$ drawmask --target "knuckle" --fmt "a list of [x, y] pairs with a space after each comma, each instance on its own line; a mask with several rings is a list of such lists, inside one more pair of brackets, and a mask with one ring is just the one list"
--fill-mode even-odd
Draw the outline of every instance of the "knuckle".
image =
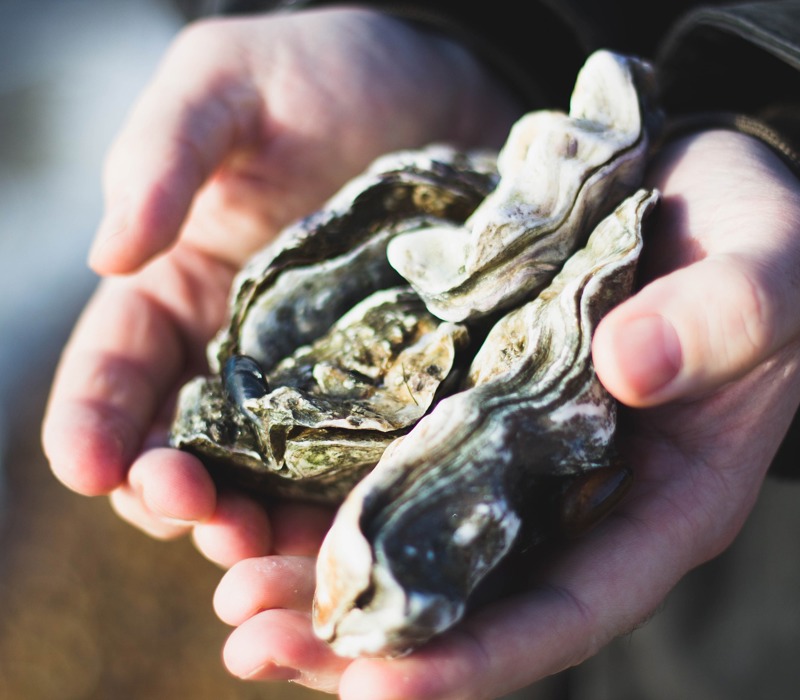
[[229, 19], [216, 17], [209, 17], [195, 20], [183, 27], [177, 34], [172, 44], [170, 54], [174, 56], [182, 56], [185, 52], [194, 58], [199, 50], [205, 52], [225, 38], [230, 21]]
[[703, 316], [708, 330], [708, 345], [703, 354], [711, 353], [726, 366], [735, 371], [745, 369], [766, 356], [774, 345], [775, 332], [775, 301], [763, 277], [751, 263], [733, 258], [715, 261], [716, 269], [707, 271], [715, 281], [710, 297], [697, 306], [697, 312]]

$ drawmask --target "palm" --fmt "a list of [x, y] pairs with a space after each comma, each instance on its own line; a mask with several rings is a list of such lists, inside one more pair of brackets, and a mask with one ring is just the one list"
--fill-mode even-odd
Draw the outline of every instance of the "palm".
[[[177, 40], [165, 63], [137, 105], [110, 155], [106, 184], [110, 211], [121, 201], [130, 209], [134, 205], [140, 221], [128, 219], [124, 243], [135, 251], [129, 258], [115, 247], [122, 237], [100, 240], [94, 260], [101, 272], [127, 271], [173, 241], [182, 226], [181, 240], [236, 266], [291, 220], [310, 212], [378, 155], [396, 149], [417, 147], [439, 139], [467, 145], [499, 145], [514, 116], [510, 101], [502, 94], [477, 92], [489, 84], [470, 55], [445, 40], [419, 34], [404, 23], [364, 11], [330, 10], [292, 15], [203, 23], [190, 28]], [[182, 93], [174, 95], [178, 78]], [[146, 222], [149, 232], [138, 230]], [[488, 102], [473, 103], [479, 96]]]

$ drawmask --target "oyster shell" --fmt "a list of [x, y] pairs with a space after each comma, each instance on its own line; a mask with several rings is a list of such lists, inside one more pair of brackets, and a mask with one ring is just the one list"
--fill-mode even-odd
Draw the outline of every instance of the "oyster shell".
[[234, 280], [228, 322], [208, 346], [210, 376], [196, 377], [182, 388], [170, 437], [171, 445], [197, 454], [218, 479], [255, 491], [338, 503], [365, 471], [376, 463], [385, 447], [425, 412], [441, 384], [450, 378], [457, 351], [467, 343], [466, 329], [435, 319], [409, 290], [385, 291], [407, 283], [390, 267], [385, 254], [387, 241], [409, 226], [464, 220], [497, 184], [495, 154], [479, 151], [464, 153], [447, 146], [435, 145], [419, 151], [399, 152], [378, 158], [368, 171], [345, 186], [322, 210], [286, 229], [275, 242], [253, 257]]
[[[392, 444], [375, 468], [349, 493], [323, 543], [318, 560], [314, 621], [317, 632], [341, 656], [402, 654], [451, 626], [462, 616], [469, 594], [512, 548], [524, 517], [529, 544], [549, 535], [553, 513], [545, 506], [538, 513], [529, 508], [541, 486], [561, 495], [573, 479], [591, 470], [613, 468], [617, 461], [613, 447], [616, 404], [597, 379], [591, 363], [591, 339], [595, 327], [607, 310], [628, 295], [641, 246], [641, 222], [657, 200], [657, 194], [643, 190], [627, 199], [595, 229], [585, 248], [574, 254], [540, 297], [509, 313], [493, 327], [475, 359], [460, 391], [442, 400], [408, 435]], [[564, 481], [554, 487], [554, 476]]]
[[461, 152], [448, 146], [434, 145], [422, 150], [391, 153], [376, 160], [366, 172], [346, 185], [320, 211], [283, 231], [277, 240], [252, 257], [234, 281], [229, 321], [209, 346], [210, 371], [218, 372], [227, 358], [236, 353], [251, 356], [267, 370], [298, 347], [319, 338], [344, 313], [375, 290], [406, 283], [387, 263], [386, 246], [391, 238], [407, 228], [451, 221], [462, 222], [497, 184], [496, 155], [486, 152]]
[[590, 55], [577, 77], [568, 115], [553, 111], [530, 112], [515, 124], [498, 158], [499, 184], [462, 226], [452, 224], [436, 228], [426, 227], [400, 235], [387, 248], [390, 262], [424, 299], [430, 311], [445, 320], [462, 321], [511, 307], [542, 288], [574, 250], [583, 244], [589, 231], [640, 183], [657, 112], [653, 107], [654, 79], [650, 65], [636, 58], [600, 51]]
[[261, 365], [245, 354], [228, 357], [221, 375], [194, 378], [181, 392], [180, 409], [181, 425], [180, 446], [201, 454], [207, 459], [229, 460], [228, 479], [239, 466], [238, 481], [252, 487], [258, 485], [284, 495], [340, 501], [364, 471], [374, 466], [389, 443], [419, 420], [429, 408], [439, 387], [451, 372], [457, 352], [467, 344], [468, 336], [465, 326], [440, 321], [431, 315], [408, 286], [376, 291], [340, 318], [325, 335], [279, 362], [270, 372], [264, 372]]
[[615, 404], [595, 377], [590, 355], [591, 334], [600, 318], [628, 294], [641, 242], [641, 225], [658, 194], [638, 189], [647, 155], [660, 123], [650, 66], [640, 59], [600, 51], [590, 57], [578, 76], [569, 114], [537, 111], [516, 123], [501, 153], [459, 152], [443, 145], [385, 156], [339, 192], [321, 211], [289, 228], [247, 264], [234, 282], [228, 321], [208, 347], [209, 376], [195, 378], [181, 390], [170, 442], [200, 456], [216, 477], [258, 492], [342, 503], [319, 557], [314, 628], [341, 655], [398, 655], [414, 648], [459, 620], [474, 590], [525, 534], [527, 545], [546, 540], [555, 532], [584, 530], [623, 493], [628, 474], [614, 454]]

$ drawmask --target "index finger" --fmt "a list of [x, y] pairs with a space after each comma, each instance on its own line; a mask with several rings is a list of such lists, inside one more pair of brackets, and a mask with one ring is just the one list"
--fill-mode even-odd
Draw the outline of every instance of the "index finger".
[[166, 390], [183, 364], [183, 351], [169, 320], [153, 301], [121, 284], [112, 281], [102, 283], [83, 313], [64, 351], [56, 373], [43, 425], [43, 446], [54, 473], [67, 487], [86, 495], [106, 494], [124, 482], [129, 465], [140, 448]]
[[55, 376], [43, 425], [42, 442], [53, 472], [67, 487], [86, 495], [107, 494], [125, 481], [129, 466], [139, 451], [170, 394], [174, 392], [187, 366], [202, 362], [204, 344], [221, 319], [231, 271], [185, 249], [179, 258], [159, 260], [135, 278], [104, 279], [86, 307], [65, 348]]
[[260, 99], [248, 80], [248, 73], [238, 62], [238, 52], [228, 49], [215, 33], [216, 21], [205, 21], [183, 30], [166, 56], [154, 78], [142, 94], [109, 152], [104, 175], [106, 210], [90, 254], [90, 265], [101, 274], [131, 273], [176, 240], [199, 189], [234, 147], [249, 142], [259, 110]]

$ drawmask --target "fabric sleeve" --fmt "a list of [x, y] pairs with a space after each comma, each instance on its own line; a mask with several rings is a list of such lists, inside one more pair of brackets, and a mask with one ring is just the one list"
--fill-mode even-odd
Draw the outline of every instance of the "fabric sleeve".
[[714, 114], [718, 115], [719, 125], [740, 130], [760, 138], [774, 148], [800, 177], [800, 24], [800, 0], [785, 1], [755, 2], [716, 7], [704, 7], [690, 12], [673, 27], [662, 43], [657, 59], [662, 85], [662, 97], [667, 113], [695, 129], [714, 125]]

